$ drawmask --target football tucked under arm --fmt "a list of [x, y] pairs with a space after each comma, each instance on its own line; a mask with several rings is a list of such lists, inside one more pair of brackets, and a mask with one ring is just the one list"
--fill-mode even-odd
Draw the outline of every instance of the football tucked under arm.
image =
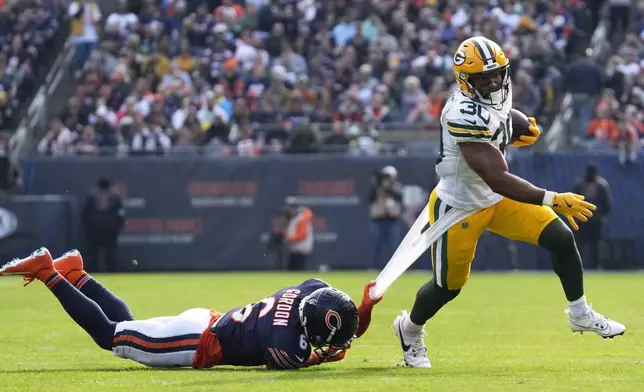
[[525, 147], [534, 144], [540, 136], [540, 131], [536, 124], [536, 120], [532, 117], [528, 117], [523, 113], [515, 109], [511, 109], [512, 123], [512, 133], [511, 142], [514, 147]]

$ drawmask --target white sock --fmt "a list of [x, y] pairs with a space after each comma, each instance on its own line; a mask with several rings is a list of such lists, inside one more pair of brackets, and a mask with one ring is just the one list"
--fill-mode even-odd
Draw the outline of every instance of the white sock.
[[585, 295], [576, 300], [568, 303], [568, 307], [570, 311], [570, 313], [573, 318], [577, 318], [582, 316], [588, 312], [589, 310]]
[[419, 334], [423, 329], [423, 325], [418, 325], [411, 321], [411, 320], [408, 314], [403, 320], [402, 322], [402, 326], [405, 331], [411, 334]]

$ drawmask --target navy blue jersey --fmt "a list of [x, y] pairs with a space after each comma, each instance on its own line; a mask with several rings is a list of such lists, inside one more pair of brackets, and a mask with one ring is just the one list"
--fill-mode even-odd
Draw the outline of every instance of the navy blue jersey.
[[302, 299], [320, 288], [330, 287], [326, 282], [316, 279], [310, 279], [299, 285], [285, 288], [262, 300], [242, 308], [233, 309], [220, 318], [211, 328], [220, 342], [225, 362], [230, 365], [253, 366], [271, 364], [279, 368], [290, 369], [303, 367], [311, 353], [311, 348], [299, 318], [299, 305]]

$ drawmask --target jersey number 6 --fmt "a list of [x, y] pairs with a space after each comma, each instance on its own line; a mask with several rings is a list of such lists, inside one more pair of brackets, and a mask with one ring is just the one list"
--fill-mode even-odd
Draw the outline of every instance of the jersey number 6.
[[252, 312], [252, 308], [258, 304], [263, 305], [260, 311], [259, 310], [258, 318], [264, 317], [271, 311], [274, 306], [275, 301], [274, 297], [268, 297], [256, 303], [246, 305], [245, 307], [233, 313], [231, 317], [236, 322], [243, 323], [249, 317]]

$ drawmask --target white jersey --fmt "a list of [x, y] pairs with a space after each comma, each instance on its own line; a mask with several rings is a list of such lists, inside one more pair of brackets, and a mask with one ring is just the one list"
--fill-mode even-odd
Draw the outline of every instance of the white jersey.
[[483, 104], [474, 101], [457, 90], [449, 99], [442, 111], [440, 120], [441, 128], [441, 138], [440, 155], [436, 167], [436, 171], [440, 179], [436, 189], [438, 197], [446, 204], [456, 208], [469, 209], [480, 209], [490, 207], [501, 200], [502, 196], [494, 192], [490, 188], [468, 165], [465, 161], [458, 146], [459, 142], [481, 142], [490, 143], [497, 147], [504, 154], [505, 147], [510, 143], [512, 128], [510, 112], [512, 99], [511, 92], [501, 108]]

